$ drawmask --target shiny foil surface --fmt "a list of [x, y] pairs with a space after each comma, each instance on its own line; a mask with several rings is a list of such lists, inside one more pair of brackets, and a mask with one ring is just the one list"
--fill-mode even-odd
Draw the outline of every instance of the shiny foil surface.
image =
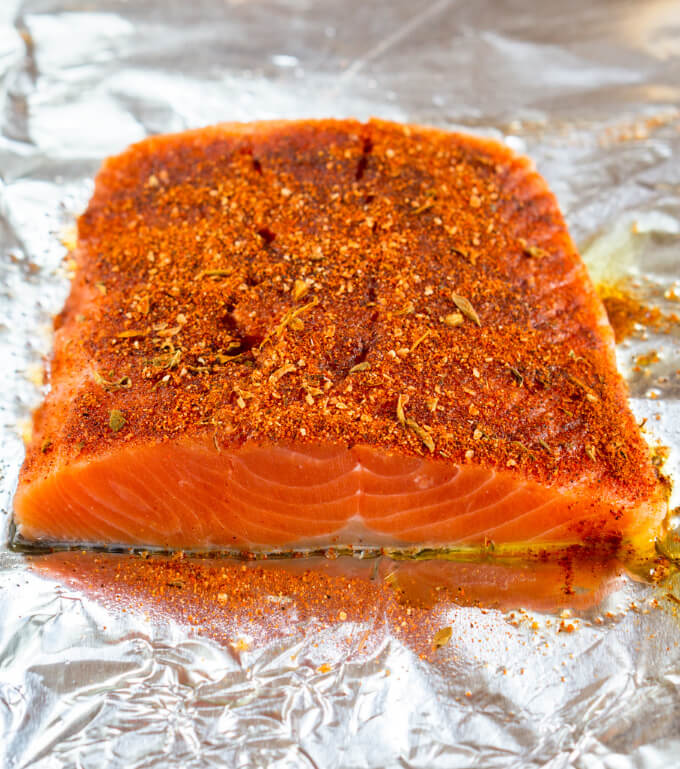
[[632, 404], [653, 446], [671, 448], [665, 471], [676, 478], [680, 427], [680, 5], [676, 0], [559, 0], [339, 2], [296, 0], [0, 0], [0, 599], [0, 765], [4, 767], [148, 767], [387, 768], [522, 767], [609, 769], [680, 767], [680, 584], [672, 560], [680, 551], [672, 535], [663, 542], [666, 559], [584, 562], [575, 557], [519, 564], [486, 554], [476, 562], [325, 558], [239, 562], [123, 553], [25, 553], [9, 547], [11, 504], [31, 411], [45, 392], [41, 372], [51, 344], [51, 323], [68, 291], [67, 249], [75, 217], [87, 202], [101, 160], [146, 135], [230, 120], [335, 116], [380, 117], [493, 135], [532, 157], [555, 192], [596, 282], [611, 286], [620, 280], [654, 313], [618, 346], [619, 363], [630, 385]]

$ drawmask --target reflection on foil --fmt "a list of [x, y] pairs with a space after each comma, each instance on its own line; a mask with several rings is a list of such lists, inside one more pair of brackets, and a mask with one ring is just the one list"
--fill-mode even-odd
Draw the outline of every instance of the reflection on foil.
[[[328, 626], [344, 622], [370, 624], [371, 646], [391, 635], [424, 657], [430, 655], [445, 612], [466, 606], [485, 609], [553, 612], [592, 609], [625, 583], [623, 565], [612, 558], [602, 561], [565, 555], [556, 559], [536, 559], [530, 562], [508, 560], [471, 563], [447, 560], [397, 561], [387, 558], [366, 559], [313, 557], [241, 562], [222, 558], [148, 555], [135, 556], [82, 552], [64, 552], [31, 557], [31, 569], [76, 588], [120, 610], [141, 606], [196, 629], [221, 643], [238, 644], [234, 639], [247, 628], [253, 646], [298, 633], [312, 621]], [[666, 571], [655, 562], [654, 568]]]
[[[673, 664], [669, 646], [677, 649], [677, 597], [666, 580], [653, 589], [625, 577], [621, 564], [573, 559], [529, 564], [334, 559], [247, 562], [72, 552], [32, 557], [22, 581], [40, 610], [22, 620], [23, 645], [12, 652], [15, 666], [23, 671], [15, 697], [51, 697], [70, 717], [54, 722], [50, 708], [38, 709], [32, 721], [36, 736], [48, 732], [50, 755], [67, 761], [81, 755], [96, 764], [103, 739], [114, 760], [140, 761], [151, 752], [182, 765], [227, 765], [339, 766], [384, 765], [385, 750], [399, 750], [416, 765], [430, 766], [435, 743], [439, 765], [469, 765], [472, 749], [491, 759], [486, 765], [509, 766], [531, 751], [541, 762], [573, 745], [574, 733], [586, 745], [595, 729], [626, 750], [633, 746], [639, 726], [629, 733], [647, 698], [667, 704], [668, 712], [655, 716], [654, 733], [665, 739], [673, 722]], [[460, 742], [460, 734], [474, 735], [474, 749]], [[341, 750], [335, 764], [326, 761]]]
[[[241, 563], [70, 553], [30, 557], [1, 548], [0, 553], [0, 765], [10, 767], [356, 767], [534, 767], [587, 769], [677, 766], [680, 753], [680, 580], [666, 564], [555, 562], [525, 564], [331, 560]], [[0, 7], [0, 506], [7, 515], [23, 450], [20, 433], [40, 395], [38, 368], [50, 347], [50, 324], [68, 289], [68, 272], [59, 235], [85, 205], [100, 160], [145, 135], [228, 120], [282, 117], [369, 115], [471, 130], [501, 138], [534, 158], [556, 193], [597, 280], [622, 283], [643, 309], [616, 352], [631, 385], [632, 405], [652, 442], [671, 449], [665, 469], [677, 478], [680, 441], [680, 337], [673, 315], [679, 313], [678, 214], [680, 207], [680, 7], [675, 0], [478, 3], [400, 0], [387, 4], [290, 0], [150, 0], [145, 3], [61, 0], [5, 0]], [[663, 546], [671, 561], [680, 551], [672, 533]], [[665, 321], [647, 324], [645, 312], [656, 308]]]

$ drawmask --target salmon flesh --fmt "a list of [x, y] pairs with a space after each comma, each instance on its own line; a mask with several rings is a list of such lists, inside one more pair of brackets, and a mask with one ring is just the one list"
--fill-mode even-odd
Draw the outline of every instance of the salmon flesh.
[[21, 541], [195, 549], [298, 550], [333, 547], [569, 546], [652, 542], [667, 513], [667, 491], [627, 404], [627, 391], [615, 365], [613, 333], [551, 192], [528, 160], [496, 142], [455, 133], [379, 121], [323, 120], [229, 124], [148, 139], [103, 163], [88, 210], [79, 218], [75, 278], [65, 307], [57, 318], [49, 393], [37, 412], [14, 503], [15, 528]]

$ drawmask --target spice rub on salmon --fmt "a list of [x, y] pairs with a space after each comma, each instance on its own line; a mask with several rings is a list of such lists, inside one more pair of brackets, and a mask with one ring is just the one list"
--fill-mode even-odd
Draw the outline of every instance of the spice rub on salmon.
[[346, 545], [549, 545], [651, 541], [666, 515], [667, 495], [627, 404], [626, 388], [615, 367], [612, 331], [550, 191], [529, 162], [499, 143], [454, 133], [378, 121], [322, 120], [223, 125], [145, 140], [103, 164], [91, 202], [78, 222], [77, 271], [69, 299], [57, 320], [50, 392], [39, 409], [14, 503], [16, 528], [22, 540], [189, 548], [292, 549]]

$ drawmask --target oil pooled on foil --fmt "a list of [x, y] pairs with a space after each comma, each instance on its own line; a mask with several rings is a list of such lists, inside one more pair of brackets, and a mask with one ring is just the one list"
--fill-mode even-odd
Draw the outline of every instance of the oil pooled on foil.
[[[680, 581], [661, 563], [581, 562], [575, 558], [521, 565], [489, 557], [485, 563], [414, 562], [385, 559], [236, 562], [74, 552], [31, 557], [0, 549], [0, 764], [9, 767], [464, 767], [674, 767], [680, 754]], [[30, 411], [40, 401], [42, 357], [49, 353], [51, 320], [66, 296], [69, 272], [60, 238], [89, 198], [93, 176], [104, 157], [151, 133], [174, 131], [224, 120], [318, 116], [382, 117], [495, 135], [533, 158], [557, 195], [596, 281], [610, 286], [625, 278], [625, 289], [668, 321], [637, 326], [616, 351], [636, 412], [652, 442], [672, 449], [666, 468], [676, 478], [680, 428], [680, 328], [672, 317], [680, 311], [680, 8], [676, 2], [469, 3], [446, 0], [376, 4], [260, 0], [132, 3], [121, 0], [9, 0], [0, 7], [0, 502], [6, 530]]]

